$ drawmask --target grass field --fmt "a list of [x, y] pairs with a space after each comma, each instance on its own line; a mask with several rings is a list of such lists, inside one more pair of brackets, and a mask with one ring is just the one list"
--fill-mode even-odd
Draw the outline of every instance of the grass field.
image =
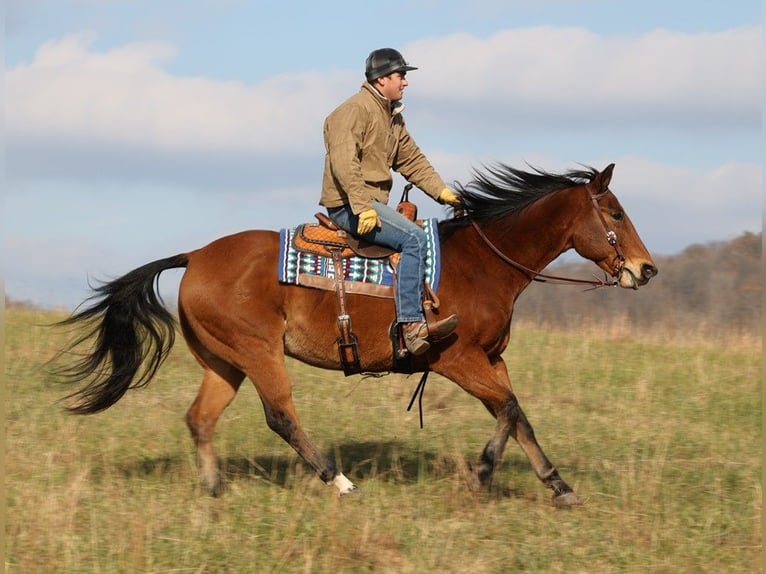
[[585, 503], [571, 510], [556, 509], [515, 442], [510, 442], [490, 493], [473, 493], [467, 487], [468, 465], [476, 460], [495, 423], [479, 403], [442, 378], [431, 376], [423, 398], [425, 429], [419, 429], [417, 412], [405, 412], [418, 378], [393, 375], [381, 379], [349, 377], [290, 363], [297, 405], [307, 432], [321, 448], [333, 453], [347, 475], [361, 487], [363, 496], [341, 499], [306, 468], [287, 445], [267, 429], [255, 390], [246, 384], [218, 426], [217, 444], [230, 486], [224, 497], [212, 499], [199, 490], [193, 448], [182, 417], [195, 396], [201, 373], [180, 340], [159, 375], [147, 389], [131, 392], [107, 412], [87, 417], [68, 416], [57, 401], [70, 390], [50, 382], [42, 366], [64, 343], [64, 334], [42, 326], [61, 316], [51, 313], [13, 307], [5, 311], [6, 427], [6, 573], [45, 573], [448, 572], [644, 573], [759, 572], [761, 568], [761, 411], [761, 341], [730, 341], [725, 347], [695, 340], [681, 342], [636, 336], [621, 328], [609, 332], [565, 333], [516, 324], [506, 356], [516, 392], [544, 450]]

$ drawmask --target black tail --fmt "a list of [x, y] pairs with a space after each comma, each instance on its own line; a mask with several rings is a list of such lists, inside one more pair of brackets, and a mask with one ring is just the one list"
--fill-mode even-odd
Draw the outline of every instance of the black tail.
[[142, 387], [149, 383], [166, 358], [175, 340], [176, 319], [166, 308], [157, 292], [156, 284], [162, 271], [188, 265], [188, 255], [181, 254], [144, 265], [111, 282], [104, 283], [94, 288], [94, 294], [84, 302], [91, 304], [82, 310], [78, 309], [58, 325], [73, 326], [86, 325], [87, 329], [56, 356], [55, 363], [73, 353], [82, 345], [87, 343], [89, 347], [74, 364], [54, 369], [54, 373], [70, 383], [86, 383], [82, 389], [64, 398], [77, 400], [76, 404], [67, 408], [75, 414], [91, 414], [105, 410], [117, 402], [128, 389]]

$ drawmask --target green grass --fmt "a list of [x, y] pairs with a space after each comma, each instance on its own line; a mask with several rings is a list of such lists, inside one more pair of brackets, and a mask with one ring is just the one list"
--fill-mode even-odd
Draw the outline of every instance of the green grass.
[[489, 493], [473, 493], [467, 487], [468, 469], [493, 431], [494, 422], [481, 405], [450, 382], [432, 375], [424, 392], [425, 428], [419, 429], [417, 412], [405, 410], [418, 378], [393, 375], [381, 379], [348, 377], [291, 363], [296, 403], [306, 431], [362, 489], [362, 497], [339, 499], [334, 488], [325, 486], [267, 426], [254, 389], [246, 384], [220, 422], [216, 442], [230, 486], [223, 498], [211, 499], [199, 489], [194, 452], [182, 417], [195, 396], [201, 373], [180, 340], [156, 380], [145, 390], [133, 391], [107, 412], [87, 417], [68, 416], [57, 402], [68, 390], [49, 381], [42, 366], [65, 342], [64, 334], [41, 326], [58, 318], [49, 312], [9, 308], [6, 312], [6, 572], [200, 573], [287, 572], [533, 572], [600, 573], [757, 572], [761, 555], [761, 345], [736, 343], [720, 348], [702, 341], [664, 342], [626, 333], [566, 333], [515, 325], [506, 357], [518, 397], [545, 451], [586, 504], [570, 510], [557, 510], [516, 444], [510, 441]]

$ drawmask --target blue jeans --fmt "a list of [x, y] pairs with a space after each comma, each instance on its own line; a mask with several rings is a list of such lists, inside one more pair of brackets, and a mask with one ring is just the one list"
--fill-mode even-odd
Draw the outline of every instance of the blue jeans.
[[385, 204], [374, 201], [372, 205], [379, 217], [381, 226], [364, 235], [357, 234], [358, 216], [353, 213], [349, 205], [327, 209], [329, 217], [341, 228], [372, 243], [389, 247], [402, 252], [396, 275], [395, 302], [398, 322], [424, 321], [422, 306], [422, 293], [425, 274], [425, 260], [427, 253], [427, 237], [422, 228]]

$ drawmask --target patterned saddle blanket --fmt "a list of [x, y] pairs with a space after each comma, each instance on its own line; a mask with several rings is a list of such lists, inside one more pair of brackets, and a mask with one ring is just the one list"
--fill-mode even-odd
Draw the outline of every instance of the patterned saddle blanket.
[[[326, 290], [335, 290], [335, 267], [331, 256], [325, 254], [315, 245], [306, 245], [306, 236], [311, 234], [305, 232], [304, 225], [280, 230], [280, 247], [278, 265], [278, 280], [283, 283], [298, 285]], [[358, 293], [387, 298], [393, 297], [394, 275], [394, 261], [399, 257], [365, 258], [344, 250], [342, 262], [345, 288], [348, 293]], [[423, 219], [422, 225], [427, 237], [426, 280], [435, 293], [438, 288], [440, 269], [440, 249], [438, 233], [438, 219]]]

